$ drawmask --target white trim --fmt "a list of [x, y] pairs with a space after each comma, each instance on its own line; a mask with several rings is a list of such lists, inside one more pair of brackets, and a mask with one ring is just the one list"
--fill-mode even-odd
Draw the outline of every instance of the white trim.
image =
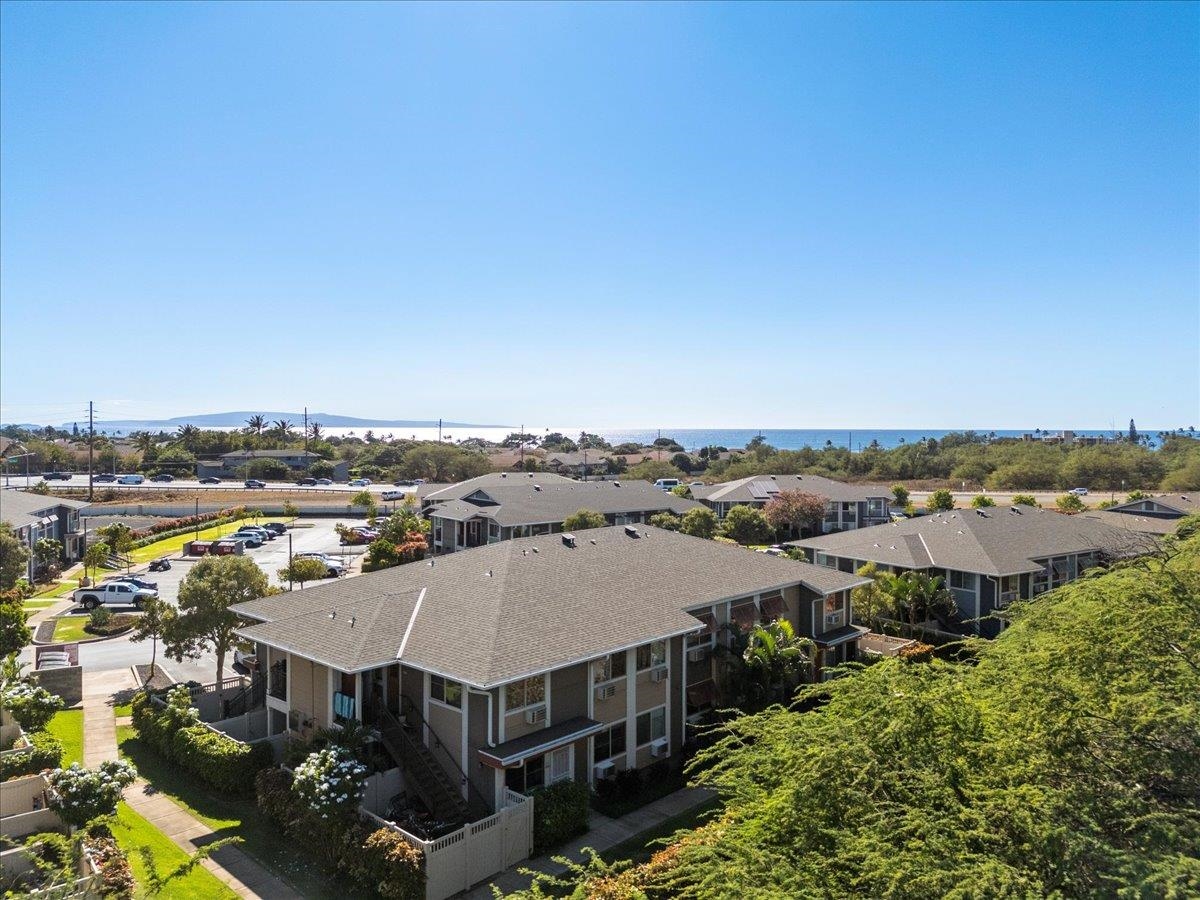
[[501, 744], [505, 742], [506, 738], [506, 718], [507, 714], [506, 703], [506, 691], [501, 688], [495, 688], [498, 696], [498, 725], [497, 744]]
[[460, 719], [460, 768], [464, 775], [461, 793], [464, 800], [469, 800], [469, 777], [466, 773], [468, 769], [469, 702], [470, 694], [466, 687], [461, 685], [461, 691], [462, 705]]
[[637, 739], [637, 719], [645, 715], [649, 715], [660, 709], [664, 711], [664, 733], [662, 738], [656, 738], [652, 736], [646, 743], [634, 746], [635, 761], [636, 759], [636, 751], [647, 748], [655, 741], [665, 738], [668, 742], [668, 755], [670, 747], [670, 731], [668, 717], [668, 704], [665, 703], [639, 712], [635, 717], [633, 738], [635, 743]]
[[[636, 648], [626, 650], [626, 713], [625, 719], [627, 739], [626, 744], [626, 768], [636, 768], [636, 748], [634, 744], [636, 737], [636, 718], [637, 714], [636, 691], [637, 670], [636, 665]], [[634, 741], [629, 740], [631, 724], [634, 729]]]

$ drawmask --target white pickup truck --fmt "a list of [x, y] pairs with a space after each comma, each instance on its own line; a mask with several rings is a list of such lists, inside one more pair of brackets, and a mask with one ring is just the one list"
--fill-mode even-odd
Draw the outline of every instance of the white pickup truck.
[[109, 582], [96, 586], [77, 589], [73, 594], [74, 601], [88, 611], [103, 605], [108, 606], [131, 606], [140, 609], [146, 599], [158, 597], [158, 591], [138, 587], [132, 584], [123, 582]]

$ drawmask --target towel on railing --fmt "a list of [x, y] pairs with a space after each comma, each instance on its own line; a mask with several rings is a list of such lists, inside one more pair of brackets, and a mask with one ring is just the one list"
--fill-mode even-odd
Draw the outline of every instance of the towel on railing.
[[335, 692], [333, 700], [333, 708], [335, 716], [346, 719], [353, 719], [355, 715], [355, 697], [340, 692]]

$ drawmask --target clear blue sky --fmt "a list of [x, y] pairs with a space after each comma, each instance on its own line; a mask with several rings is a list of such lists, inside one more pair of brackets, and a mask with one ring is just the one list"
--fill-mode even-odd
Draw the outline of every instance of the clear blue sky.
[[36, 4], [2, 4], [2, 245], [2, 417], [7, 421], [72, 421], [94, 397], [104, 418], [301, 407], [351, 415], [592, 426], [985, 427], [1200, 424], [1200, 6], [1193, 4], [782, 5]]

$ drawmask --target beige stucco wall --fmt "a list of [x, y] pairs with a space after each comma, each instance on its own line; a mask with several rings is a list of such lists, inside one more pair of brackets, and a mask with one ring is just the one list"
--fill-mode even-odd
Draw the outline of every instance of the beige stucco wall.
[[649, 709], [661, 706], [666, 702], [667, 686], [674, 681], [674, 673], [667, 679], [656, 683], [651, 680], [650, 675], [651, 669], [637, 673], [636, 686], [635, 709], [639, 713]]
[[304, 658], [289, 654], [288, 661], [290, 688], [288, 703], [289, 709], [299, 710], [303, 719], [314, 718], [316, 729], [330, 725], [330, 716], [328, 686], [328, 670], [326, 666], [312, 662]]

